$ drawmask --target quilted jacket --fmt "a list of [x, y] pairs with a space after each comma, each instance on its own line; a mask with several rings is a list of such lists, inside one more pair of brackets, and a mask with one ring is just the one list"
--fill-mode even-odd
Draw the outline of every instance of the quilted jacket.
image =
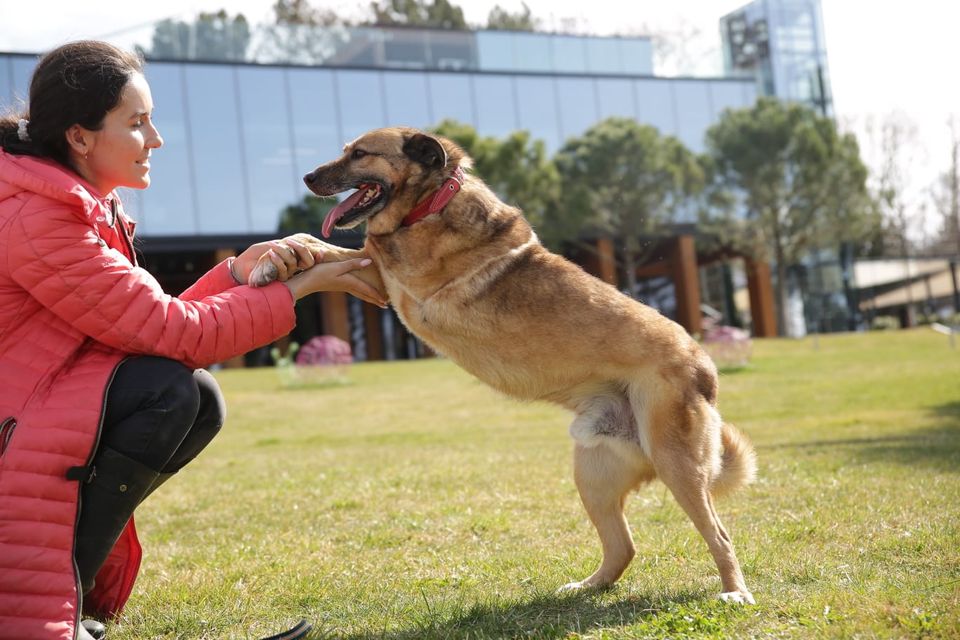
[[80, 483], [67, 477], [71, 468], [89, 465], [97, 444], [106, 394], [117, 366], [128, 353], [170, 357], [196, 369], [227, 359], [287, 335], [295, 323], [292, 297], [286, 286], [277, 283], [258, 289], [234, 284], [226, 263], [219, 264], [179, 297], [168, 296], [149, 273], [137, 266], [132, 244], [133, 223], [123, 212], [115, 193], [102, 196], [76, 175], [53, 162], [0, 152], [0, 638], [73, 640], [82, 610], [109, 616], [118, 616], [132, 589], [142, 555], [132, 520], [96, 580], [96, 590], [81, 598], [73, 555]]

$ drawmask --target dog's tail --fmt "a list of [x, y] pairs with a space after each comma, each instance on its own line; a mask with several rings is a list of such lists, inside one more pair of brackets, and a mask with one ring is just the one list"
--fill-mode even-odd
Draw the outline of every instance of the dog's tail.
[[719, 475], [715, 477], [711, 485], [711, 494], [715, 497], [719, 497], [728, 493], [753, 481], [756, 476], [757, 467], [756, 454], [749, 438], [731, 424], [724, 422], [721, 428], [721, 439], [723, 451], [721, 458], [721, 469]]

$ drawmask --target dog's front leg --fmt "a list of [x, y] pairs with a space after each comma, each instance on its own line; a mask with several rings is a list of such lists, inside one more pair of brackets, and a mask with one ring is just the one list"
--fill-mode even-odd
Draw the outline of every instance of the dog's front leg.
[[[352, 259], [369, 257], [366, 249], [349, 249], [327, 243], [309, 234], [299, 233], [288, 237], [290, 239], [305, 246], [315, 254], [322, 252], [321, 262], [338, 262]], [[255, 287], [264, 286], [277, 279], [277, 268], [268, 260], [261, 260], [252, 270], [249, 280], [250, 284]], [[385, 288], [375, 261], [370, 266], [351, 272], [366, 283], [370, 285], [386, 298]], [[284, 244], [285, 239], [278, 242]]]

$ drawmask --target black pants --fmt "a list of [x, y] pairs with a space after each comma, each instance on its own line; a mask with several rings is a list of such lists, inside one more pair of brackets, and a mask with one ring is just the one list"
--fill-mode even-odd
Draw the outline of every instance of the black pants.
[[225, 418], [225, 403], [218, 384], [210, 373], [202, 369], [194, 371], [175, 361], [161, 357], [144, 356], [130, 358], [120, 365], [108, 392], [100, 444], [123, 454], [158, 472], [171, 473], [178, 471], [197, 456], [218, 433]]

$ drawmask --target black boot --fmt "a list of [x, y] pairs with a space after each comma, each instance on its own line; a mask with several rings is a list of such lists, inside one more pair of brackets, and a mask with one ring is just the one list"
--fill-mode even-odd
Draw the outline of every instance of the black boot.
[[176, 475], [177, 471], [169, 472], [160, 473], [155, 481], [151, 485], [141, 499], [141, 503], [163, 484], [175, 475]]
[[77, 630], [77, 640], [103, 640], [106, 636], [106, 630], [104, 625], [96, 620], [88, 619], [81, 622], [81, 628]]
[[142, 500], [160, 476], [158, 472], [108, 447], [102, 447], [93, 461], [94, 475], [81, 489], [80, 519], [77, 526], [75, 554], [83, 593], [87, 593], [94, 585], [94, 579], [126, 525], [135, 508]]

